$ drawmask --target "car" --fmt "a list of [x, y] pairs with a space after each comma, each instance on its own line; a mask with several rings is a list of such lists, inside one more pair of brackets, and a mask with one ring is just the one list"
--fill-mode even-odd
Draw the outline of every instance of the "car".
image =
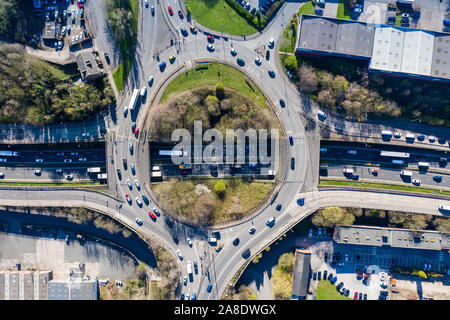
[[237, 50], [234, 48], [232, 48], [230, 52], [232, 56], [235, 56], [237, 54]]
[[425, 140], [425, 136], [423, 135], [418, 135], [417, 138], [418, 141], [424, 141]]
[[194, 259], [193, 264], [195, 274], [198, 274], [198, 267], [196, 259], [195, 261]]
[[294, 143], [293, 138], [292, 136], [289, 136], [289, 142], [292, 147]]
[[398, 138], [396, 139], [401, 138], [401, 133], [399, 132], [394, 132], [394, 134], [393, 134], [395, 138]]
[[207, 50], [211, 52], [213, 52], [215, 49], [213, 45], [209, 43], [207, 43]]
[[148, 8], [149, 4], [149, 1], [147, 0], [145, 0], [144, 4], [146, 5], [144, 6]]
[[143, 221], [141, 219], [137, 218], [135, 220], [137, 224], [141, 226], [143, 223]]
[[214, 37], [211, 35], [207, 35], [207, 41], [211, 43], [215, 42], [214, 41]]
[[408, 18], [411, 16], [407, 13], [403, 13], [402, 16], [402, 18]]
[[331, 284], [333, 284], [337, 281], [337, 277], [335, 275], [330, 281]]
[[126, 182], [130, 190], [132, 190], [132, 186], [130, 180], [131, 179], [127, 179]]
[[40, 163], [44, 162], [43, 161], [43, 159], [42, 158], [39, 158], [35, 159], [35, 162]]
[[135, 200], [139, 207], [142, 207], [142, 203], [140, 199], [137, 197], [136, 196]]
[[170, 63], [173, 63], [175, 59], [175, 56], [173, 55], [172, 54], [169, 58]]
[[212, 284], [210, 284], [212, 283], [208, 284], [206, 291], [207, 289], [207, 292], [211, 292], [212, 290]]
[[128, 203], [131, 205], [132, 201], [129, 195], [130, 194], [126, 194], [125, 197]]
[[330, 282], [333, 278], [333, 273], [332, 273], [328, 274], [327, 280], [328, 279]]
[[245, 260], [246, 258], [247, 260], [248, 256], [249, 258], [251, 253], [249, 248], [248, 248], [242, 253], [242, 256]]
[[[328, 252], [325, 252], [324, 255], [324, 261], [327, 262], [328, 258]], [[325, 276], [324, 277], [325, 279]]]
[[355, 150], [348, 150], [348, 154], [355, 155], [357, 154], [357, 151]]
[[90, 135], [90, 134], [86, 132], [87, 133], [82, 133], [82, 137], [89, 137]]
[[154, 77], [152, 76], [150, 76], [148, 82], [149, 87], [152, 87], [154, 81]]
[[194, 34], [198, 33], [197, 32], [197, 30], [195, 26], [191, 24], [190, 27], [191, 32]]
[[170, 228], [173, 228], [173, 222], [168, 218], [166, 218], [165, 221], [166, 225]]
[[131, 163], [130, 166], [131, 171], [134, 176], [135, 174], [135, 168], [134, 163]]
[[65, 26], [63, 26], [61, 30], [61, 34], [63, 37], [66, 33], [67, 27]]
[[255, 227], [251, 227], [249, 230], [249, 234], [254, 234], [256, 230], [256, 228]]
[[437, 182], [441, 182], [442, 180], [442, 176], [440, 175], [434, 175], [433, 178], [434, 181]]
[[250, 14], [254, 15], [256, 11], [256, 8], [252, 8], [250, 11]]
[[142, 194], [142, 198], [144, 202], [148, 205], [149, 204], [149, 200], [147, 196], [144, 194]]
[[73, 179], [73, 175], [71, 174], [65, 176], [66, 180], [72, 180]]
[[63, 46], [63, 42], [62, 41], [58, 41], [58, 49], [61, 50], [62, 50]]
[[266, 224], [268, 227], [272, 227], [275, 223], [275, 217], [273, 217], [269, 218], [266, 222]]
[[268, 47], [271, 48], [275, 47], [274, 46], [274, 40], [275, 39], [271, 38], [268, 43]]
[[421, 180], [419, 179], [412, 179], [412, 184], [416, 185], [420, 185], [421, 184]]
[[245, 65], [245, 61], [241, 58], [237, 58], [237, 64], [241, 66], [244, 66]]
[[147, 91], [147, 89], [145, 86], [141, 89], [140, 93], [141, 99], [144, 101]]
[[434, 143], [436, 141], [436, 137], [434, 136], [429, 136], [428, 139], [430, 143]]
[[349, 296], [350, 290], [349, 289], [345, 289], [344, 291], [344, 295], [347, 296]]
[[375, 176], [377, 176], [379, 172], [378, 171], [377, 169], [371, 169], [371, 173]]
[[293, 157], [291, 157], [291, 170], [294, 170], [295, 168], [295, 158]]
[[124, 170], [127, 170], [127, 159], [125, 158], [123, 158], [123, 164]]
[[196, 300], [196, 293], [192, 293], [190, 301], [191, 300]]
[[128, 112], [128, 108], [126, 106], [123, 108], [123, 112], [125, 118], [126, 117]]
[[305, 202], [305, 198], [298, 198], [297, 201], [298, 206], [303, 206]]
[[79, 158], [78, 161], [81, 162], [85, 162], [88, 160], [85, 158]]
[[184, 16], [181, 10], [178, 10], [178, 15], [181, 20], [182, 18], [183, 20]]
[[148, 213], [150, 217], [153, 221], [156, 221], [156, 215], [152, 212], [151, 211]]
[[342, 283], [341, 281], [336, 287], [337, 290], [339, 291], [344, 285], [343, 281]]
[[63, 172], [62, 169], [57, 169], [56, 168], [55, 173], [60, 174]]
[[129, 147], [130, 153], [134, 152], [133, 151], [133, 143], [130, 141], [128, 145]]
[[240, 241], [239, 238], [237, 238], [233, 240], [233, 245], [236, 246], [238, 245]]
[[356, 292], [355, 291], [353, 300], [357, 300], [358, 298], [358, 292]]
[[165, 63], [164, 61], [160, 63], [159, 66], [160, 71], [163, 72], [166, 66], [166, 61]]
[[274, 78], [275, 76], [275, 72], [273, 70], [269, 70], [268, 73], [271, 78]]
[[186, 240], [190, 248], [191, 246], [192, 248], [193, 244], [190, 238], [187, 238]]
[[187, 278], [185, 275], [183, 278], [183, 282], [184, 286], [187, 286]]
[[171, 7], [172, 6], [168, 6], [168, 11], [170, 15], [173, 15], [173, 11]]
[[154, 15], [155, 10], [153, 4], [151, 7], [151, 13], [153, 17]]
[[270, 50], [267, 50], [266, 53], [266, 57], [265, 55], [266, 60], [269, 60], [270, 58]]
[[255, 58], [255, 64], [259, 66], [262, 64], [262, 60], [259, 58]]
[[359, 296], [359, 300], [362, 300], [362, 295], [363, 295], [360, 291]]
[[136, 137], [139, 133], [139, 128], [135, 128], [134, 133], [134, 134]]
[[363, 300], [367, 300], [367, 293], [364, 293], [363, 298]]
[[64, 163], [71, 163], [72, 161], [72, 159], [64, 159]]
[[178, 256], [180, 260], [183, 260], [183, 256], [180, 250], [178, 248], [177, 251], [176, 250]]
[[187, 37], [188, 35], [188, 33], [186, 29], [182, 27], [181, 29], [180, 27], [180, 31], [183, 36]]
[[160, 213], [156, 207], [153, 207], [153, 212], [158, 216], [160, 216]]
[[41, 174], [41, 170], [39, 169], [35, 169], [34, 172], [35, 175], [40, 175]]
[[321, 271], [318, 271], [317, 278], [319, 282], [321, 279]]
[[283, 205], [279, 204], [276, 206], [276, 210], [279, 211], [281, 210], [282, 206]]

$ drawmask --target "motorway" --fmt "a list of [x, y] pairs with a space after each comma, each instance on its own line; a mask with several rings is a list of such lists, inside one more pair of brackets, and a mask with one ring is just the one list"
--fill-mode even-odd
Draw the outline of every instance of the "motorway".
[[[450, 204], [448, 200], [396, 194], [341, 190], [317, 191], [317, 187], [305, 184], [309, 175], [315, 176], [314, 171], [318, 165], [314, 160], [320, 150], [309, 150], [311, 141], [318, 132], [319, 126], [306, 132], [302, 117], [305, 113], [316, 122], [317, 107], [299, 93], [289, 82], [279, 65], [276, 53], [282, 31], [301, 3], [287, 2], [262, 34], [248, 41], [231, 40], [221, 37], [215, 37], [215, 51], [207, 51], [207, 37], [200, 32], [183, 37], [180, 33], [182, 26], [189, 31], [189, 24], [184, 17], [182, 21], [176, 13], [181, 8], [177, 0], [157, 1], [150, 1], [150, 5], [155, 5], [155, 16], [139, 1], [139, 26], [135, 60], [124, 90], [115, 108], [103, 118], [97, 117], [89, 129], [91, 139], [104, 139], [103, 127], [112, 138], [107, 147], [112, 149], [111, 160], [106, 163], [122, 170], [122, 179], [109, 175], [110, 184], [116, 183], [118, 190], [118, 200], [100, 193], [81, 190], [60, 190], [8, 189], [0, 186], [0, 205], [73, 206], [83, 206], [104, 212], [157, 240], [176, 255], [176, 250], [180, 249], [185, 258], [180, 263], [180, 281], [186, 274], [186, 261], [197, 260], [200, 267], [198, 275], [194, 275], [193, 282], [182, 288], [180, 293], [197, 293], [199, 299], [219, 299], [226, 286], [236, 272], [243, 264], [242, 251], [249, 247], [253, 255], [306, 216], [320, 208], [332, 205], [376, 208], [438, 215], [437, 205]], [[220, 229], [221, 237], [226, 244], [218, 254], [205, 241], [212, 229], [197, 228], [175, 221], [173, 229], [164, 222], [168, 217], [154, 201], [154, 196], [146, 185], [149, 170], [148, 155], [147, 129], [142, 127], [153, 102], [162, 93], [157, 90], [179, 72], [196, 66], [198, 60], [208, 60], [227, 63], [242, 71], [259, 87], [269, 100], [287, 136], [293, 136], [294, 144], [287, 147], [283, 160], [287, 163], [291, 157], [295, 159], [295, 169], [280, 165], [280, 174], [282, 183], [272, 204], [267, 204], [250, 220]], [[105, 7], [97, 4], [104, 1], [88, 1], [86, 8], [89, 17], [97, 30], [94, 44], [99, 51], [114, 51], [113, 66], [118, 64], [117, 48], [109, 43]], [[125, 116], [121, 110], [129, 103], [132, 89], [145, 87], [150, 76], [154, 76], [154, 85], [148, 88], [145, 102]], [[78, 139], [80, 133], [85, 132], [85, 128], [54, 137], [52, 140]], [[270, 59], [266, 60], [259, 52], [264, 52], [271, 37], [276, 40], [275, 49], [271, 49]], [[122, 158], [136, 164], [136, 174], [122, 168]], [[125, 179], [138, 179], [142, 185], [140, 191], [134, 185], [130, 191]], [[23, 128], [23, 135], [41, 142], [43, 137]], [[152, 202], [139, 207], [135, 201], [136, 197], [142, 198], [144, 193]], [[155, 206], [161, 213], [154, 223], [147, 215]], [[130, 130], [132, 122], [136, 122], [141, 131], [137, 139]], [[276, 224], [271, 228], [266, 227], [266, 219], [276, 216]], [[167, 67], [162, 73], [158, 67], [159, 61], [167, 61]], [[300, 196], [306, 199], [305, 206], [299, 207], [296, 201]], [[175, 14], [171, 17], [167, 12], [168, 3], [172, 6]], [[246, 62], [243, 67], [237, 65], [236, 58], [241, 58]], [[237, 237], [241, 239], [237, 248], [230, 243]], [[186, 242], [186, 237], [192, 237], [194, 244], [192, 248]], [[213, 292], [207, 293], [206, 288], [210, 281], [213, 285]], [[251, 235], [247, 232], [252, 225], [256, 228], [256, 233]], [[130, 194], [132, 204], [125, 202], [125, 194]], [[172, 65], [168, 58], [171, 54], [177, 57]], [[259, 67], [254, 61], [259, 56], [263, 62]], [[237, 56], [233, 57], [230, 52], [231, 48], [237, 49]], [[283, 109], [279, 103], [281, 97], [287, 103]], [[136, 225], [135, 218], [143, 220], [143, 226]], [[279, 202], [283, 209], [279, 212], [274, 208]], [[271, 78], [268, 73], [270, 69], [275, 71], [275, 77]], [[133, 151], [129, 152], [129, 141], [133, 146]]]

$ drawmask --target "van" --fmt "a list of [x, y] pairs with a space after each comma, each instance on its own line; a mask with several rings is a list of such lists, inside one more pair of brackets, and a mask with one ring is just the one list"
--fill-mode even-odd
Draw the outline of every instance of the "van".
[[141, 98], [144, 98], [146, 94], [147, 89], [145, 88], [147, 87], [143, 87], [140, 92]]
[[160, 171], [160, 166], [153, 166], [152, 169], [152, 171]]
[[321, 119], [325, 120], [327, 116], [324, 112], [320, 111], [318, 111], [318, 115], [319, 119]]
[[418, 167], [427, 168], [429, 168], [429, 165], [431, 165], [427, 162], [418, 162]]
[[269, 227], [272, 227], [275, 223], [275, 217], [272, 217], [266, 221], [266, 225]]
[[415, 139], [415, 135], [410, 133], [405, 135], [406, 140], [414, 140]]
[[209, 237], [207, 240], [210, 245], [217, 244], [217, 238], [213, 237]]
[[343, 169], [343, 173], [346, 174], [353, 174], [353, 169], [349, 168], [351, 169], [347, 168], [344, 168], [346, 169]]
[[381, 135], [383, 136], [387, 136], [391, 137], [393, 135], [392, 131], [386, 130], [382, 130]]
[[412, 171], [404, 170], [402, 170], [400, 174], [403, 176], [407, 176], [412, 177]]

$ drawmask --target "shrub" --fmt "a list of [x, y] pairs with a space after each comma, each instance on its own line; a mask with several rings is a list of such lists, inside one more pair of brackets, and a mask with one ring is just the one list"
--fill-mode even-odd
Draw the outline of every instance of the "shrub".
[[226, 186], [222, 181], [221, 183], [220, 181], [216, 183], [214, 187], [215, 192], [220, 196], [223, 197], [226, 191]]
[[215, 87], [215, 92], [216, 96], [219, 100], [223, 100], [225, 96], [225, 92], [223, 83], [219, 82], [218, 82]]

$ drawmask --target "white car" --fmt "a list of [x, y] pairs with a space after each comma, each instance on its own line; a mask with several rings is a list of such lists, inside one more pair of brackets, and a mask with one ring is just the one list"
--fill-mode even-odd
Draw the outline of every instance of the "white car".
[[137, 218], [135, 219], [137, 220], [135, 220], [137, 224], [141, 226], [143, 223], [143, 221], [141, 219]]
[[72, 161], [72, 159], [64, 159], [64, 163], [71, 163]]
[[135, 181], [134, 181], [136, 186], [138, 190], [140, 189], [140, 185], [137, 179], [135, 179]]
[[125, 106], [123, 110], [124, 117], [126, 117], [126, 116], [128, 112], [128, 108]]
[[231, 51], [231, 55], [235, 56], [237, 54], [237, 50], [234, 48], [232, 48]]
[[186, 239], [189, 246], [192, 247], [193, 245], [193, 244], [190, 238], [188, 238]]
[[137, 196], [135, 200], [137, 204], [141, 207], [142, 206], [142, 202], [141, 201]]
[[214, 46], [212, 44], [208, 43], [207, 46], [207, 50], [211, 51], [212, 53], [215, 49]]
[[90, 135], [90, 134], [86, 132], [87, 133], [82, 133], [82, 137], [89, 137]]
[[421, 184], [421, 180], [417, 179], [412, 179], [412, 183], [415, 185], [420, 185]]
[[68, 180], [72, 180], [73, 179], [73, 175], [71, 174], [67, 175], [64, 177]]
[[348, 150], [348, 154], [355, 155], [356, 155], [357, 151], [355, 150]]
[[147, 0], [145, 0], [145, 7], [148, 7], [149, 5], [149, 1]]
[[187, 286], [187, 278], [185, 275], [183, 279], [184, 286]]
[[274, 40], [275, 39], [271, 38], [268, 43], [269, 48], [273, 48], [274, 46]]
[[59, 174], [61, 174], [63, 172], [62, 169], [56, 169], [55, 172]]
[[259, 66], [260, 65], [262, 64], [262, 60], [259, 58], [255, 58], [255, 64]]
[[35, 163], [36, 162], [40, 163], [44, 161], [43, 160], [42, 158], [39, 158], [35, 159]]
[[130, 190], [132, 189], [132, 185], [131, 184], [130, 179], [127, 179], [126, 181], [128, 186]]
[[428, 139], [430, 143], [434, 143], [436, 141], [436, 137], [434, 136], [429, 136]]
[[2, 172], [0, 172], [0, 178], [4, 178], [5, 176], [6, 175]]
[[40, 175], [41, 174], [41, 170], [39, 169], [35, 169], [34, 172], [35, 175]]
[[180, 260], [183, 260], [183, 256], [180, 250], [178, 248], [177, 251], [176, 250], [178, 256]]

